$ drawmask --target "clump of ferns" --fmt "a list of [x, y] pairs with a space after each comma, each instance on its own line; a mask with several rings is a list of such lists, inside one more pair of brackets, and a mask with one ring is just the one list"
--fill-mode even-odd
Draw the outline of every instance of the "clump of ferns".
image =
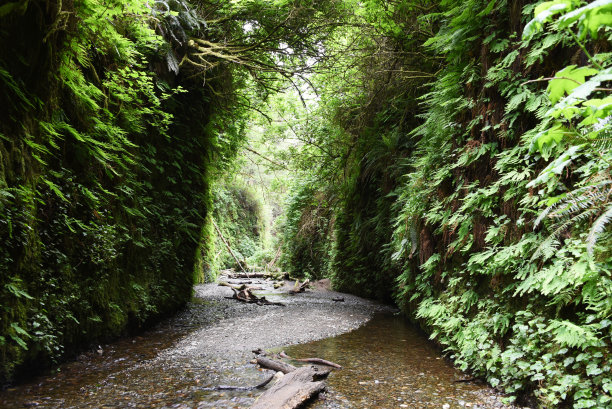
[[590, 228], [586, 239], [588, 252], [592, 253], [598, 238], [602, 235], [612, 219], [612, 180], [608, 179], [576, 189], [567, 193], [564, 198], [543, 210], [533, 224], [536, 229], [546, 217], [554, 221], [551, 227], [553, 231], [549, 237], [538, 249], [534, 255], [534, 258], [543, 253], [544, 246], [558, 244], [558, 238], [572, 227], [586, 221], [595, 219]]
[[543, 255], [547, 258], [552, 256], [559, 243], [559, 238], [573, 227], [590, 222], [590, 226], [586, 241], [588, 254], [593, 254], [596, 243], [602, 237], [612, 221], [612, 132], [608, 129], [602, 136], [592, 142], [589, 147], [592, 162], [597, 162], [595, 166], [598, 170], [587, 179], [586, 184], [569, 191], [557, 202], [546, 207], [539, 215], [533, 224], [536, 230], [544, 220], [548, 219], [553, 221], [550, 227], [553, 231], [549, 236], [538, 248], [531, 259]]

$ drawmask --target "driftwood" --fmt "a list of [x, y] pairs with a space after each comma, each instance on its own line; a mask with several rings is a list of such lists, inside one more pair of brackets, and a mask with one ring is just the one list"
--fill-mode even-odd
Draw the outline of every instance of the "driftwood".
[[303, 358], [301, 359], [294, 359], [297, 361], [311, 363], [321, 365], [329, 366], [338, 369], [342, 369], [342, 366], [332, 362], [319, 358]]
[[271, 275], [267, 273], [263, 272], [251, 272], [247, 273], [246, 271], [243, 273], [229, 273], [228, 276], [229, 279], [260, 278], [271, 278]]
[[239, 287], [223, 282], [222, 282], [217, 285], [222, 286], [226, 286], [232, 289], [234, 293], [232, 297], [224, 297], [230, 299], [235, 299], [242, 302], [249, 303], [253, 303], [259, 305], [271, 305], [284, 306], [284, 304], [279, 302], [273, 302], [269, 301], [264, 297], [259, 297], [252, 293], [253, 290], [260, 290], [263, 288], [254, 287], [250, 287], [243, 285]]
[[264, 368], [271, 369], [277, 371], [283, 372], [285, 374], [295, 371], [296, 367], [292, 365], [279, 361], [270, 359], [262, 356], [258, 356], [256, 360], [259, 365]]
[[[251, 407], [251, 409], [296, 409], [316, 395], [325, 388], [325, 384], [323, 380], [328, 376], [332, 369], [330, 368], [321, 369], [313, 366], [297, 368], [291, 365], [278, 360], [269, 359], [264, 356], [265, 352], [261, 349], [257, 349], [252, 352], [258, 355], [256, 361], [261, 367], [277, 371], [277, 376], [282, 373], [286, 374], [280, 380], [261, 395]], [[311, 360], [319, 364], [326, 364], [330, 366], [339, 368], [341, 366], [319, 358], [307, 358], [299, 361], [306, 361]], [[290, 358], [282, 351], [279, 356], [286, 358]]]
[[261, 290], [265, 289], [261, 287], [256, 287], [248, 286], [246, 285], [251, 283], [252, 282], [240, 283], [237, 284], [243, 284], [239, 286], [232, 285], [235, 283], [222, 282], [218, 282], [218, 286], [224, 286], [240, 291], [247, 290], [252, 291], [257, 290]]
[[320, 371], [313, 367], [301, 367], [283, 376], [278, 383], [277, 383], [261, 395], [251, 407], [251, 409], [294, 409], [299, 407], [324, 389], [326, 384], [322, 381], [316, 381], [315, 378], [320, 379]]
[[289, 294], [295, 295], [294, 294], [305, 292], [305, 291], [308, 288], [310, 284], [309, 279], [306, 279], [301, 285], [297, 279], [296, 281], [293, 289], [289, 291]]
[[330, 361], [324, 359], [313, 357], [315, 358], [293, 358], [289, 356], [283, 351], [279, 354], [280, 357], [293, 360], [295, 361], [304, 362], [321, 365], [332, 367], [338, 369], [342, 369], [342, 366]]

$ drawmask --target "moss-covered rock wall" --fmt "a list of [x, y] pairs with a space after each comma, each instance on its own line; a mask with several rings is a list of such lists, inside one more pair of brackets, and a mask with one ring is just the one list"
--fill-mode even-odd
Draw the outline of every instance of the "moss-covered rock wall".
[[[177, 63], [188, 35], [205, 35], [205, 25], [184, 2], [168, 3], [175, 13], [149, 9], [146, 2], [34, 0], [4, 3], [0, 10], [0, 210], [0, 381], [6, 381], [27, 370], [33, 361], [39, 369], [88, 344], [114, 337], [178, 309], [190, 298], [193, 283], [200, 278], [211, 229], [205, 223], [211, 204], [210, 170], [214, 161], [215, 111], [209, 88], [202, 87], [203, 79]], [[216, 82], [231, 82], [231, 73], [218, 71]]]

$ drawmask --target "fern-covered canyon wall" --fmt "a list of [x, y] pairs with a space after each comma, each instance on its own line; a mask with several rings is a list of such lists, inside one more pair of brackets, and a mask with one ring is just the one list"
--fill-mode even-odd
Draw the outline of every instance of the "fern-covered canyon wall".
[[[82, 347], [131, 331], [177, 310], [189, 299], [194, 282], [215, 278], [215, 270], [235, 264], [220, 236], [224, 236], [239, 258], [315, 279], [329, 277], [337, 289], [397, 304], [410, 319], [427, 331], [457, 365], [509, 394], [509, 399], [535, 407], [612, 408], [612, 203], [612, 57], [612, 2], [608, 0], [509, 1], [505, 0], [289, 0], [183, 1], [31, 0], [6, 2], [0, 6], [0, 250], [0, 383], [14, 378], [34, 367], [50, 366]], [[262, 206], [274, 204], [269, 221]]]
[[247, 143], [246, 123], [264, 102], [313, 70], [303, 57], [318, 58], [322, 43], [333, 31], [350, 6], [341, 2], [301, 0], [193, 1], [66, 0], [5, 1], [0, 7], [0, 289], [0, 383], [51, 365], [87, 346], [142, 327], [180, 308], [191, 296], [193, 283], [215, 278], [216, 270], [230, 263], [220, 238], [223, 233], [240, 256], [257, 261], [268, 257], [263, 245], [269, 234], [259, 200], [250, 187], [233, 184], [241, 170], [236, 164], [239, 150]]
[[[216, 235], [215, 245], [216, 251], [214, 259], [215, 270], [233, 268], [239, 271], [243, 268], [247, 269], [255, 263], [259, 252], [264, 248], [268, 232], [264, 204], [252, 187], [247, 185], [241, 181], [236, 180], [217, 185], [213, 192], [213, 201], [214, 207], [213, 216], [218, 226], [219, 231]], [[228, 251], [227, 246], [231, 248], [233, 255]], [[237, 265], [236, 258], [242, 265]]]
[[[458, 366], [481, 377], [523, 403], [539, 407], [612, 408], [611, 358], [612, 266], [610, 221], [610, 112], [610, 46], [612, 6], [609, 2], [554, 1], [550, 2], [496, 1], [389, 2], [374, 0], [365, 2], [361, 17], [375, 34], [365, 45], [372, 52], [352, 66], [350, 76], [362, 79], [357, 89], [346, 88], [325, 97], [319, 118], [328, 118], [326, 138], [317, 139], [329, 151], [328, 160], [314, 175], [332, 173], [308, 197], [327, 208], [323, 224], [312, 223], [312, 207], [291, 216], [285, 238], [297, 234], [300, 241], [331, 250], [320, 257], [337, 289], [382, 299], [391, 298], [441, 346]], [[308, 271], [301, 259], [305, 249], [286, 247], [286, 266], [296, 274]], [[293, 199], [309, 192], [295, 191]]]
[[38, 368], [48, 365], [77, 349], [121, 334], [178, 309], [191, 297], [192, 285], [205, 275], [213, 233], [210, 221], [212, 171], [235, 152], [235, 145], [220, 147], [216, 138], [224, 118], [212, 90], [231, 90], [235, 82], [229, 69], [202, 71], [197, 66], [179, 65], [190, 36], [215, 36], [192, 7], [183, 2], [156, 2], [156, 9], [150, 9], [144, 1], [116, 2], [89, 0], [75, 2], [33, 1], [3, 3], [0, 11], [0, 217], [0, 381], [13, 378], [35, 361]]

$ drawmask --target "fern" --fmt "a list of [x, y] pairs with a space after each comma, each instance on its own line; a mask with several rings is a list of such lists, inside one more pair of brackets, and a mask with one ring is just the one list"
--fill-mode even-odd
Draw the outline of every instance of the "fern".
[[579, 326], [567, 320], [562, 321], [556, 320], [552, 320], [547, 330], [553, 332], [556, 342], [563, 346], [574, 347], [579, 348], [584, 350], [586, 347], [597, 345], [599, 342], [597, 335], [589, 326]]
[[[551, 227], [553, 230], [549, 238], [558, 238], [560, 234], [584, 221], [596, 219], [591, 226], [587, 239], [588, 246], [588, 250], [591, 254], [598, 237], [605, 229], [608, 224], [612, 214], [611, 211], [610, 201], [612, 198], [612, 180], [604, 180], [596, 184], [593, 184], [581, 187], [567, 193], [555, 203], [545, 208], [539, 215], [534, 222], [534, 227], [537, 227], [544, 219], [549, 218], [555, 220]], [[539, 247], [538, 248], [531, 260], [543, 253]], [[542, 246], [549, 241], [547, 239]]]
[[589, 253], [593, 253], [593, 250], [598, 239], [602, 234], [612, 218], [612, 203], [595, 221], [592, 225], [586, 240]]

